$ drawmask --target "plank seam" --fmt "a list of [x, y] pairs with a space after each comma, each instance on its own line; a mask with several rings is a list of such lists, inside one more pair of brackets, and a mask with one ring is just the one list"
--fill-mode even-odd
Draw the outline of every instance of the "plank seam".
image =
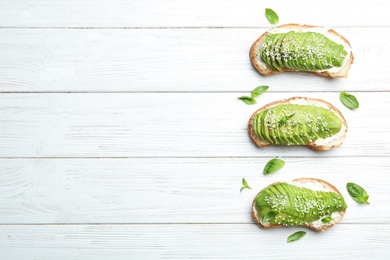
[[[128, 26], [103, 26], [99, 27], [89, 26], [62, 26], [64, 27], [58, 26], [44, 26], [40, 27], [34, 26], [35, 27], [23, 26], [0, 26], [0, 30], [7, 29], [18, 29], [25, 30], [23, 29], [34, 30], [45, 29], [52, 30], [50, 29], [57, 30], [104, 30], [108, 29], [113, 30], [111, 29], [124, 30], [165, 30], [180, 29], [184, 30], [203, 29], [217, 30], [224, 29], [268, 29], [272, 26], [183, 26], [144, 26], [134, 26], [136, 27]], [[389, 28], [390, 25], [375, 25], [377, 26], [369, 25], [365, 26], [363, 25], [353, 26], [355, 25], [350, 26], [340, 25], [330, 25], [327, 27], [338, 28]]]
[[[3, 95], [10, 94], [235, 94], [233, 93], [242, 94], [247, 94], [249, 91], [237, 90], [230, 90], [226, 91], [0, 91], [0, 94], [5, 94]], [[269, 93], [338, 93], [342, 90], [326, 90], [324, 91], [266, 91]], [[347, 91], [349, 92], [358, 93], [386, 93], [390, 92], [390, 90], [368, 90], [370, 91], [362, 90]]]
[[[219, 223], [207, 222], [203, 223], [199, 222], [177, 223], [172, 222], [170, 223], [1, 223], [0, 226], [80, 226], [84, 225], [85, 226], [101, 226], [105, 225], [110, 226], [124, 226], [126, 225], [130, 226], [137, 225], [154, 226], [158, 225], [159, 226], [182, 225], [256, 225], [257, 227], [257, 223], [243, 223], [238, 222], [234, 223], [235, 222]], [[369, 223], [339, 223], [336, 225], [389, 225], [390, 223]]]
[[[270, 155], [266, 156], [262, 156], [257, 156], [149, 156], [151, 157], [145, 156], [128, 156], [108, 157], [100, 156], [102, 157], [97, 156], [93, 157], [58, 157], [0, 157], [0, 160], [58, 160], [79, 159], [83, 159], [87, 160], [91, 159], [95, 159], [99, 160], [104, 159], [110, 160], [111, 159], [250, 159], [269, 158]], [[289, 156], [283, 156], [283, 158], [290, 159], [318, 158], [368, 158], [366, 157], [373, 158], [385, 158], [390, 157], [390, 155], [380, 155], [370, 154], [368, 155], [349, 155], [341, 156], [343, 155], [333, 156]]]

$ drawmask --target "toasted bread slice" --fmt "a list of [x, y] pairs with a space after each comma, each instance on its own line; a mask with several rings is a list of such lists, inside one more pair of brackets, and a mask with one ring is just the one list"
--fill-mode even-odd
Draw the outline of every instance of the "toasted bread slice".
[[341, 145], [345, 138], [348, 127], [347, 123], [345, 119], [339, 110], [331, 104], [323, 100], [304, 97], [294, 97], [289, 99], [276, 101], [266, 105], [262, 107], [253, 113], [249, 120], [248, 125], [248, 131], [250, 136], [255, 143], [260, 147], [267, 146], [273, 144], [258, 137], [254, 130], [254, 116], [264, 110], [283, 104], [291, 104], [308, 105], [325, 108], [333, 112], [337, 116], [339, 117], [342, 123], [342, 127], [338, 133], [328, 138], [324, 139], [320, 138], [316, 140], [305, 145], [311, 148], [318, 150], [329, 150], [333, 148], [338, 147]]
[[[296, 186], [301, 187], [308, 188], [312, 190], [334, 192], [342, 197], [342, 194], [332, 185], [324, 180], [312, 178], [299, 178], [289, 182]], [[332, 227], [336, 224], [340, 222], [343, 217], [344, 217], [346, 210], [336, 211], [331, 214], [332, 218], [331, 222], [327, 223], [323, 223], [320, 219], [309, 223], [302, 224], [301, 226], [308, 227], [314, 230], [319, 231], [324, 231]], [[255, 207], [255, 198], [252, 204], [252, 215], [255, 221], [256, 221], [260, 228], [273, 228], [283, 226], [282, 224], [272, 224], [263, 222]], [[260, 190], [259, 194], [262, 192]], [[276, 183], [269, 185], [270, 186]]]
[[267, 34], [292, 31], [299, 32], [316, 32], [320, 33], [324, 35], [331, 40], [339, 44], [342, 44], [347, 52], [347, 54], [343, 64], [340, 68], [336, 67], [331, 68], [326, 70], [310, 71], [304, 70], [305, 72], [309, 72], [324, 76], [335, 78], [345, 78], [348, 76], [348, 72], [354, 60], [350, 44], [345, 38], [332, 29], [327, 29], [323, 27], [313, 26], [309, 25], [289, 24], [279, 26], [275, 27], [269, 30], [260, 36], [253, 44], [250, 50], [250, 58], [251, 62], [256, 69], [263, 75], [269, 75], [287, 71], [304, 71], [284, 67], [279, 71], [272, 68], [265, 62], [263, 60], [260, 55], [260, 51], [262, 47], [263, 40]]

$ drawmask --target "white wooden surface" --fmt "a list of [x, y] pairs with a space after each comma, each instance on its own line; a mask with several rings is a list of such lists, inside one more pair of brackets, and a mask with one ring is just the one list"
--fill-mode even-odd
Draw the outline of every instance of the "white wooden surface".
[[[104, 1], [98, 0], [12, 1], [0, 0], [0, 259], [183, 259], [187, 258], [258, 259], [265, 256], [269, 259], [385, 259], [390, 257], [390, 147], [390, 68], [386, 63], [390, 55], [390, 1], [282, 1], [164, 0]], [[281, 23], [295, 22], [333, 27], [352, 43], [355, 61], [347, 79], [328, 79], [304, 73], [288, 73], [266, 77], [259, 75], [251, 66], [248, 56], [249, 47], [258, 36], [271, 26], [263, 16], [265, 7], [272, 7], [279, 15]], [[343, 146], [328, 152], [315, 152], [304, 147], [279, 147], [257, 148], [248, 138], [246, 126], [249, 116], [260, 106], [272, 101], [297, 95], [321, 98], [330, 101], [342, 111], [349, 124], [349, 130]], [[349, 207], [342, 222], [325, 233], [309, 232], [300, 242], [286, 244], [287, 236], [301, 228], [260, 229], [254, 224], [250, 214], [251, 201], [260, 189], [273, 182], [298, 177], [312, 177], [325, 179], [334, 184], [345, 197]], [[370, 195], [370, 205], [358, 205], [348, 195], [344, 185], [350, 181], [362, 184]], [[258, 105], [248, 106], [235, 99], [259, 85], [270, 85], [269, 91], [258, 98]], [[279, 173], [263, 177], [262, 170], [267, 160], [277, 156], [283, 158], [287, 164]], [[361, 106], [357, 111], [348, 110], [339, 102], [338, 93], [345, 90], [351, 92], [359, 99]], [[254, 189], [239, 192], [243, 176]]]
[[[332, 80], [307, 74], [282, 74], [264, 78], [255, 71], [249, 61], [249, 47], [267, 28], [189, 29], [103, 29], [0, 29], [0, 61], [1, 91], [8, 92], [145, 92], [203, 92], [250, 91], [259, 84], [267, 84], [272, 87], [271, 91], [285, 92], [289, 91], [387, 91], [390, 84], [390, 77], [387, 66], [376, 66], [385, 63], [390, 55], [390, 43], [386, 41], [373, 41], [373, 38], [390, 35], [390, 27], [340, 27], [334, 28], [351, 42], [356, 61], [347, 80]], [[259, 10], [258, 15], [265, 19]]]

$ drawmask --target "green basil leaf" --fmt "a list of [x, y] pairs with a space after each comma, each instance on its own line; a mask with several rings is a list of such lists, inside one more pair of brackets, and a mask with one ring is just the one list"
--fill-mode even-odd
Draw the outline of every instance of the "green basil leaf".
[[267, 91], [269, 87], [267, 86], [258, 86], [258, 87], [254, 89], [251, 93], [251, 97], [254, 98], [258, 97], [259, 96]]
[[271, 10], [273, 9], [267, 8], [265, 10], [265, 14], [268, 21], [272, 24], [277, 24], [279, 22], [279, 18], [275, 11]]
[[334, 219], [330, 216], [327, 216], [321, 219], [322, 224], [323, 223], [328, 224]]
[[244, 189], [247, 188], [248, 189], [252, 189], [248, 184], [245, 179], [246, 178], [242, 178], [242, 182], [243, 186], [241, 187], [240, 192]]
[[278, 213], [279, 212], [274, 211], [270, 211], [263, 217], [262, 221], [267, 223], [268, 222], [272, 221], [273, 220], [274, 220]]
[[362, 187], [357, 184], [349, 182], [346, 186], [348, 192], [352, 199], [359, 203], [365, 203], [369, 204], [368, 200], [369, 196], [366, 191]]
[[359, 103], [355, 96], [352, 95], [345, 92], [340, 92], [340, 99], [343, 104], [348, 108], [353, 109], [351, 110], [359, 108]]
[[299, 240], [300, 239], [306, 235], [306, 232], [304, 231], [300, 231], [296, 232], [288, 237], [287, 241], [288, 243]]
[[283, 160], [276, 158], [269, 160], [268, 162], [264, 168], [263, 173], [265, 175], [267, 175], [275, 172], [281, 169], [285, 164], [285, 162]]
[[240, 96], [242, 97], [238, 97], [238, 99], [243, 101], [244, 103], [252, 105], [252, 104], [256, 104], [257, 102], [254, 98], [247, 96]]
[[290, 119], [296, 114], [294, 113], [292, 114], [287, 116], [283, 116], [279, 122], [279, 126], [282, 126]]

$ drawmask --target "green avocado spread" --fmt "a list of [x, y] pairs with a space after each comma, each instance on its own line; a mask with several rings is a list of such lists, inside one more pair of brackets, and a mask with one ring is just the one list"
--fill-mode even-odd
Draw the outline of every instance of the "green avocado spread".
[[262, 111], [254, 116], [253, 121], [253, 128], [257, 137], [269, 143], [280, 145], [306, 145], [315, 141], [320, 138], [325, 139], [337, 134], [341, 129], [342, 125], [342, 121], [333, 111], [320, 107], [308, 105], [287, 104], [283, 104]]
[[346, 210], [347, 206], [342, 196], [334, 192], [316, 191], [306, 188], [297, 186], [284, 182], [280, 182], [269, 186], [262, 190], [255, 198], [255, 209], [262, 220], [271, 224], [281, 224], [289, 226], [297, 226], [306, 224], [321, 219], [330, 215], [334, 212]]
[[326, 70], [335, 67], [341, 67], [347, 54], [347, 52], [342, 45], [336, 43], [320, 33], [312, 32], [297, 32], [292, 31], [285, 33], [267, 34], [263, 41], [260, 53], [261, 58], [272, 68], [279, 71], [285, 68], [307, 71], [318, 70]]

